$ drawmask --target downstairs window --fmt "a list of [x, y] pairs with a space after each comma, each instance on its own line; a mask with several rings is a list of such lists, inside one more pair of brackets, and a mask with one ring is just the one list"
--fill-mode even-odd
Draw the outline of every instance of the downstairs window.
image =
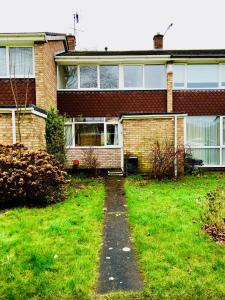
[[119, 134], [118, 129], [119, 127], [117, 118], [112, 119], [108, 118], [96, 118], [88, 117], [84, 118], [73, 118], [69, 120], [65, 124], [65, 139], [66, 147], [114, 147], [112, 146], [119, 147]]
[[207, 166], [218, 166], [225, 165], [225, 118], [221, 116], [195, 116], [191, 117], [187, 117], [186, 122], [186, 136], [187, 138], [186, 149], [190, 149], [194, 159], [199, 159], [203, 160], [203, 164]]

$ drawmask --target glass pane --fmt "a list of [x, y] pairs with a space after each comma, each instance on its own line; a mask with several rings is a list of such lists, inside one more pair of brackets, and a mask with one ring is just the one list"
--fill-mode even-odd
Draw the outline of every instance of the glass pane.
[[222, 164], [225, 165], [225, 149], [222, 149]]
[[131, 66], [124, 66], [124, 87], [133, 87], [131, 88], [139, 87], [143, 87], [143, 66], [135, 66], [129, 65]]
[[199, 159], [203, 160], [203, 164], [206, 165], [219, 165], [220, 163], [220, 150], [218, 149], [191, 149], [192, 157], [195, 159]]
[[187, 70], [187, 87], [190, 88], [214, 88], [218, 87], [218, 65], [188, 65]]
[[6, 49], [5, 47], [1, 47], [0, 50], [0, 76], [5, 76], [7, 72], [6, 69]]
[[76, 146], [104, 146], [104, 124], [76, 124], [75, 127], [75, 142]]
[[13, 76], [18, 75], [23, 76], [27, 75], [25, 76], [33, 75], [33, 52], [31, 47], [10, 47], [9, 50], [9, 62], [10, 74]]
[[225, 117], [223, 117], [223, 145], [225, 145]]
[[225, 86], [225, 64], [221, 64], [221, 84], [224, 88]]
[[146, 65], [144, 66], [145, 78], [145, 88], [157, 89], [161, 89], [165, 88], [165, 66], [163, 65]]
[[97, 88], [97, 67], [95, 66], [81, 66], [80, 69], [80, 87], [83, 88]]
[[59, 77], [58, 75], [59, 82], [58, 86], [62, 89], [77, 89], [78, 87], [78, 81], [77, 70], [77, 66], [60, 66], [58, 67]]
[[107, 124], [107, 145], [118, 145], [118, 125]]
[[173, 65], [173, 73], [174, 87], [181, 88], [185, 86], [185, 65]]
[[100, 66], [100, 88], [103, 89], [114, 89], [118, 88], [119, 82], [119, 67], [117, 66]]
[[72, 129], [72, 125], [67, 125], [64, 127], [65, 137], [65, 142], [66, 146], [72, 146], [73, 142]]
[[187, 143], [188, 145], [197, 147], [204, 146], [218, 146], [220, 142], [220, 117], [211, 116], [209, 117], [187, 117]]

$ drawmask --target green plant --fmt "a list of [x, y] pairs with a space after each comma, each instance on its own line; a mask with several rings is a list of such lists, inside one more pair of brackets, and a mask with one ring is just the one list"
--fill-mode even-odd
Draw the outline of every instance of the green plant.
[[224, 231], [225, 231], [225, 190], [224, 188], [220, 186], [213, 192], [211, 192], [207, 194], [206, 203], [206, 210], [203, 216], [204, 222], [208, 224], [215, 225], [219, 230]]
[[91, 148], [85, 149], [83, 150], [82, 154], [83, 160], [85, 163], [86, 168], [89, 170], [96, 176], [98, 175], [98, 171], [100, 166], [100, 163], [96, 154], [93, 148], [89, 147]]
[[0, 203], [6, 204], [12, 206], [24, 203], [35, 205], [41, 205], [45, 203], [60, 201], [64, 199], [64, 185], [67, 181], [65, 179], [66, 173], [61, 170], [59, 162], [53, 156], [42, 150], [34, 151], [30, 151], [21, 144], [15, 144], [6, 146], [0, 145]]
[[65, 161], [66, 157], [65, 148], [65, 144], [64, 123], [64, 118], [58, 114], [58, 112], [52, 108], [48, 113], [47, 115], [46, 126], [46, 145], [48, 153], [54, 155], [61, 165], [64, 166]]
[[151, 151], [151, 158], [152, 170], [151, 174], [154, 179], [158, 179], [160, 180], [166, 178], [171, 178], [175, 177], [175, 161], [177, 166], [177, 170], [179, 171], [184, 168], [183, 167], [183, 149], [178, 148], [175, 150], [173, 144], [167, 141], [163, 142], [165, 143], [159, 143], [158, 141], [153, 144]]

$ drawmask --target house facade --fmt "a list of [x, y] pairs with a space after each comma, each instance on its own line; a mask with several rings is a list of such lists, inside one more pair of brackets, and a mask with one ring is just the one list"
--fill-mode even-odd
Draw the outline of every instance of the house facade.
[[175, 150], [181, 147], [191, 150], [193, 157], [203, 160], [204, 166], [211, 167], [225, 167], [225, 50], [163, 50], [163, 36], [158, 34], [153, 37], [154, 49], [146, 51], [80, 51], [74, 50], [75, 42], [74, 37], [53, 33], [43, 33], [30, 36], [26, 34], [0, 34], [0, 143], [14, 143], [17, 139], [15, 102], [12, 84], [16, 85], [17, 97], [23, 101], [25, 88], [29, 81], [26, 110], [27, 126], [23, 126], [22, 141], [32, 148], [45, 147], [44, 131], [46, 112], [50, 107], [55, 107], [65, 118], [65, 130], [68, 164], [72, 164], [72, 160], [78, 160], [81, 167], [85, 167], [86, 163], [84, 153], [92, 148], [102, 168], [109, 169], [124, 169], [124, 159], [129, 156], [137, 156], [139, 172], [148, 172], [151, 168], [152, 145], [157, 141], [162, 143], [170, 142]]

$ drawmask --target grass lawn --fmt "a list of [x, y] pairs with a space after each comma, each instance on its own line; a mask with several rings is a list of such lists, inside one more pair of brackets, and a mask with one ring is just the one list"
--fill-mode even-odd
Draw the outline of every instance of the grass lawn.
[[[21, 299], [25, 300], [30, 299], [92, 299], [93, 290], [97, 277], [103, 217], [103, 211], [104, 189], [103, 184], [99, 181], [87, 181], [77, 182], [73, 181], [73, 187], [69, 188], [69, 198], [64, 202], [44, 208], [35, 208], [31, 209], [25, 208], [14, 209], [0, 212], [0, 299]], [[78, 190], [77, 185], [83, 185], [82, 189]]]
[[158, 182], [151, 181], [146, 183], [144, 180], [128, 180], [125, 186], [133, 238], [141, 270], [142, 270], [145, 283], [144, 292], [136, 299], [168, 299], [172, 300], [177, 299], [225, 299], [225, 247], [217, 244], [204, 234], [201, 229], [201, 220], [200, 216], [205, 196], [207, 192], [212, 190], [219, 184], [225, 185], [225, 177], [214, 173], [200, 177], [188, 176], [177, 182], [170, 181]]

